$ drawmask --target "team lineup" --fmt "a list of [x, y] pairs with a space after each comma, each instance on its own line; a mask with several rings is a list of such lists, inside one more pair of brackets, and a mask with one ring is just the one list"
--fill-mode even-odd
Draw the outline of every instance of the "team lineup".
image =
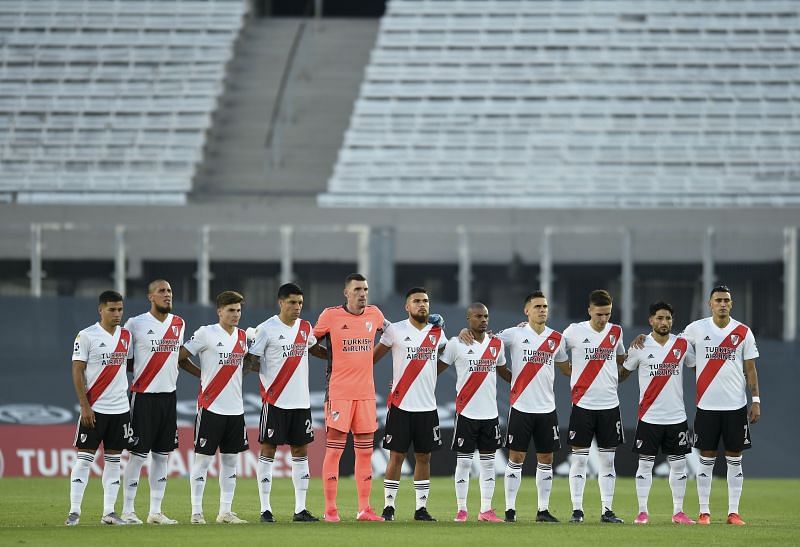
[[[611, 322], [612, 296], [600, 289], [589, 294], [588, 321], [570, 324], [561, 334], [547, 326], [547, 296], [537, 290], [526, 297], [523, 310], [528, 321], [492, 334], [489, 328], [489, 309], [477, 301], [466, 309], [467, 327], [448, 340], [441, 315], [431, 314], [429, 297], [424, 287], [413, 287], [406, 292], [406, 319], [391, 324], [376, 306], [368, 304], [367, 278], [353, 273], [344, 280], [344, 304], [323, 310], [315, 324], [301, 318], [304, 291], [291, 282], [278, 288], [278, 313], [249, 330], [238, 327], [245, 297], [231, 290], [216, 296], [218, 323], [197, 328], [187, 342], [184, 320], [172, 313], [172, 289], [168, 281], [158, 278], [148, 286], [149, 311], [123, 322], [123, 296], [108, 290], [99, 295], [99, 322], [79, 332], [73, 347], [72, 378], [81, 411], [74, 443], [78, 453], [70, 475], [70, 507], [65, 525], [79, 525], [83, 497], [96, 452], [103, 444], [103, 509], [100, 521], [107, 525], [178, 524], [163, 513], [169, 454], [178, 447], [176, 389], [180, 370], [200, 379], [194, 434], [194, 458], [189, 475], [192, 524], [204, 525], [203, 498], [209, 468], [220, 451], [218, 523], [245, 524], [233, 510], [238, 454], [249, 449], [244, 417], [243, 376], [251, 371], [259, 374], [262, 404], [257, 473], [261, 523], [275, 522], [271, 505], [272, 471], [277, 446], [289, 445], [295, 501], [293, 522], [319, 522], [305, 505], [310, 476], [307, 446], [314, 440], [309, 389], [309, 354], [326, 361], [325, 452], [322, 468], [325, 522], [340, 522], [337, 500], [340, 461], [350, 432], [353, 437], [358, 521], [395, 521], [403, 462], [413, 446], [414, 521], [436, 521], [428, 511], [431, 454], [443, 446], [435, 394], [438, 375], [452, 367], [456, 376], [455, 425], [450, 447], [455, 453], [455, 522], [469, 521], [467, 502], [475, 450], [479, 458], [480, 507], [477, 521], [515, 523], [524, 462], [532, 441], [536, 457], [537, 522], [560, 522], [550, 511], [554, 453], [562, 447], [553, 386], [557, 371], [569, 377], [572, 406], [569, 420], [571, 523], [584, 522], [584, 492], [591, 444], [596, 441], [599, 453], [600, 522], [622, 524], [613, 507], [616, 448], [625, 443], [618, 394], [618, 385], [634, 373], [639, 379], [639, 404], [633, 450], [639, 457], [635, 480], [639, 509], [634, 524], [648, 524], [648, 499], [658, 450], [667, 457], [674, 524], [711, 524], [710, 496], [713, 470], [721, 440], [727, 465], [728, 525], [745, 525], [738, 512], [743, 483], [742, 452], [751, 447], [750, 425], [760, 419], [756, 342], [750, 328], [730, 317], [733, 301], [729, 287], [718, 285], [709, 294], [710, 316], [691, 323], [678, 335], [672, 333], [674, 309], [664, 301], [649, 305], [650, 334], [637, 336], [626, 352], [621, 326]], [[391, 353], [392, 375], [382, 446], [390, 452], [384, 480], [384, 507], [380, 516], [370, 505], [374, 435], [378, 428], [373, 364]], [[695, 521], [683, 511], [687, 479], [686, 456], [694, 446], [700, 453], [697, 485], [700, 513]], [[505, 515], [494, 510], [495, 452], [505, 446], [509, 452], [504, 475]], [[696, 413], [691, 437], [683, 395], [683, 367], [696, 370]], [[149, 455], [150, 502], [145, 521], [136, 516], [135, 501], [140, 475]], [[501, 431], [497, 401], [497, 376], [510, 384], [510, 410], [505, 433]], [[115, 511], [119, 489], [123, 490], [122, 512]], [[121, 451], [130, 453], [123, 474]]]

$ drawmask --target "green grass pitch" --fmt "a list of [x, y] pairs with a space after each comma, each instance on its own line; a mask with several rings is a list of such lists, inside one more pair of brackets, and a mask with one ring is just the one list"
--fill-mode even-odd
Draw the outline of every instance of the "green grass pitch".
[[[102, 495], [100, 479], [92, 476], [84, 499], [81, 525], [70, 529], [62, 525], [68, 509], [68, 478], [0, 478], [0, 545], [198, 545], [231, 545], [255, 542], [277, 545], [314, 545], [326, 547], [337, 545], [498, 545], [544, 541], [570, 544], [757, 545], [800, 544], [800, 480], [745, 480], [740, 514], [749, 525], [741, 527], [726, 526], [727, 494], [725, 479], [715, 479], [712, 494], [712, 526], [677, 527], [669, 522], [672, 507], [667, 479], [655, 479], [650, 498], [651, 525], [632, 526], [637, 509], [633, 479], [618, 479], [614, 509], [627, 522], [623, 525], [599, 524], [599, 492], [596, 480], [588, 481], [585, 494], [586, 522], [580, 525], [535, 523], [535, 478], [525, 477], [517, 502], [518, 524], [476, 523], [480, 492], [475, 478], [470, 485], [470, 523], [454, 523], [455, 505], [452, 477], [433, 479], [429, 512], [440, 520], [436, 523], [419, 523], [412, 520], [414, 505], [411, 479], [403, 477], [398, 498], [398, 520], [391, 523], [355, 523], [356, 499], [353, 479], [342, 479], [339, 492], [339, 509], [344, 521], [340, 523], [292, 523], [293, 495], [291, 479], [275, 479], [271, 501], [279, 523], [267, 525], [258, 523], [259, 507], [256, 479], [239, 479], [233, 510], [251, 523], [238, 526], [212, 524], [218, 508], [218, 485], [216, 479], [209, 480], [205, 498], [205, 513], [210, 525], [189, 525], [189, 487], [186, 479], [171, 479], [167, 491], [163, 512], [181, 522], [180, 526], [137, 526], [115, 527], [99, 525]], [[567, 520], [571, 512], [567, 479], [558, 478], [554, 484], [550, 510], [561, 520]], [[313, 479], [309, 492], [309, 509], [319, 517], [324, 510], [320, 479]], [[695, 518], [698, 508], [695, 485], [691, 481], [687, 489], [686, 513]], [[148, 483], [143, 479], [137, 500], [138, 515], [145, 518], [148, 504]], [[382, 507], [382, 480], [373, 481], [372, 503], [379, 514]], [[498, 477], [494, 500], [499, 515], [504, 509], [502, 477]], [[116, 509], [121, 512], [121, 492]]]

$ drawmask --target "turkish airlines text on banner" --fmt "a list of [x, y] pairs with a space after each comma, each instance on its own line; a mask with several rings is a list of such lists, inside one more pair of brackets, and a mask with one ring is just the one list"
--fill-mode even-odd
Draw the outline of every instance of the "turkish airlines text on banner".
[[[64, 425], [33, 426], [15, 425], [0, 425], [0, 477], [40, 477], [69, 476], [76, 457], [76, 449], [71, 444], [74, 439], [76, 425]], [[190, 470], [193, 458], [193, 427], [179, 427], [179, 448], [169, 456], [169, 475], [174, 476], [187, 476]], [[247, 427], [250, 449], [239, 456], [238, 476], [255, 477], [260, 448], [257, 427]], [[324, 456], [325, 433], [323, 428], [315, 428], [315, 440], [308, 447], [309, 462], [312, 476], [320, 476]], [[273, 474], [277, 477], [291, 477], [291, 456], [288, 445], [278, 448], [273, 466]], [[92, 474], [98, 476], [102, 475], [102, 458], [96, 458], [92, 466]], [[217, 455], [209, 470], [209, 475], [216, 476], [219, 468]], [[129, 454], [125, 450], [122, 457], [123, 466]]]

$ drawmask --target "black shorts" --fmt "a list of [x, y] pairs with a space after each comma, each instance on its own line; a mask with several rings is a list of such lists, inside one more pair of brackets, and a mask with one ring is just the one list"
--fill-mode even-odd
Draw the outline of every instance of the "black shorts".
[[392, 405], [388, 410], [385, 423], [385, 433], [383, 441], [383, 448], [393, 451], [406, 453], [413, 442], [414, 453], [429, 453], [442, 447], [442, 443], [437, 410], [425, 411], [406, 411]]
[[176, 393], [135, 393], [131, 393], [131, 423], [133, 430], [133, 441], [129, 449], [130, 451], [145, 454], [151, 451], [158, 452], [171, 452], [178, 447], [177, 417], [176, 410]]
[[569, 424], [569, 436], [568, 445], [575, 447], [590, 447], [594, 436], [596, 438], [598, 448], [614, 448], [624, 443], [624, 434], [620, 414], [619, 407], [599, 410], [588, 410], [573, 404]]
[[732, 452], [739, 452], [752, 447], [746, 406], [735, 410], [705, 410], [698, 408], [695, 416], [694, 427], [694, 447], [702, 451], [718, 450], [720, 438], [722, 438], [724, 450]]
[[664, 455], [684, 455], [691, 452], [691, 444], [689, 434], [688, 425], [686, 421], [676, 424], [653, 424], [640, 420], [637, 425], [634, 443], [632, 451], [643, 455], [654, 456], [658, 454], [659, 448]]
[[247, 433], [244, 420], [244, 414], [238, 415], [222, 415], [200, 408], [197, 414], [195, 423], [194, 448], [196, 453], [207, 455], [214, 455], [218, 447], [221, 453], [241, 453], [249, 448]]
[[287, 444], [291, 446], [304, 446], [314, 441], [314, 435], [310, 409], [284, 409], [264, 402], [262, 409], [259, 425], [259, 444], [269, 444], [275, 446]]
[[532, 438], [536, 453], [553, 453], [560, 449], [558, 418], [555, 410], [549, 413], [528, 413], [511, 408], [508, 421], [506, 446], [510, 449], [520, 452], [527, 452]]
[[476, 449], [482, 452], [494, 451], [501, 448], [502, 442], [500, 431], [498, 418], [488, 419], [473, 419], [456, 414], [455, 425], [451, 449], [457, 452], [468, 453], [472, 454]]
[[92, 429], [81, 425], [79, 418], [74, 444], [76, 448], [96, 451], [102, 441], [105, 450], [119, 450], [128, 449], [132, 440], [132, 432], [129, 412], [118, 414], [104, 414], [95, 412], [95, 425]]

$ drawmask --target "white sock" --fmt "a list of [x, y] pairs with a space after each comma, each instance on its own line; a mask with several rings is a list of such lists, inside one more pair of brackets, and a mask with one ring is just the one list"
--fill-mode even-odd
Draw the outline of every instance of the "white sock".
[[648, 512], [648, 499], [652, 484], [652, 472], [655, 461], [655, 456], [643, 455], [639, 455], [639, 463], [635, 478], [636, 491], [639, 505], [639, 512]]
[[615, 481], [616, 477], [615, 470], [615, 449], [605, 449], [601, 448], [599, 451], [599, 468], [598, 481], [601, 499], [602, 512], [613, 510], [613, 500], [615, 488]]
[[[268, 510], [271, 511], [271, 505], [270, 498], [272, 483], [272, 466], [275, 459], [260, 455], [257, 467], [257, 477], [259, 489], [260, 509], [261, 513]], [[222, 474], [220, 474], [220, 479], [222, 478]], [[221, 508], [220, 512], [223, 512]]]
[[488, 511], [492, 509], [492, 500], [496, 482], [495, 465], [495, 453], [489, 454], [480, 454], [480, 483], [481, 505], [480, 512]]
[[115, 505], [120, 487], [121, 465], [120, 466], [121, 456], [118, 454], [110, 455], [105, 453], [104, 458], [104, 467], [102, 476], [102, 480], [104, 495], [104, 503], [103, 516], [115, 511]]
[[151, 462], [149, 472], [150, 500], [150, 505], [149, 514], [158, 514], [162, 512], [161, 506], [165, 493], [168, 477], [168, 463], [169, 453], [151, 452]]
[[208, 469], [213, 460], [213, 456], [195, 453], [190, 476], [191, 483], [190, 486], [191, 494], [192, 514], [203, 514], [203, 496], [207, 477]]
[[515, 509], [517, 494], [521, 485], [522, 479], [522, 470], [523, 464], [519, 464], [508, 460], [504, 476], [504, 483], [506, 510]]
[[70, 513], [75, 513], [80, 514], [82, 501], [87, 483], [90, 475], [91, 466], [94, 461], [94, 454], [83, 452], [78, 452], [77, 456], [70, 475]]
[[414, 485], [416, 497], [416, 510], [426, 507], [429, 496], [430, 488], [430, 480], [415, 480]]
[[301, 457], [292, 457], [291, 461], [292, 471], [292, 478], [295, 494], [295, 513], [299, 513], [306, 509], [306, 500], [310, 475], [308, 460], [307, 456]]
[[146, 462], [147, 454], [130, 452], [130, 456], [126, 465], [124, 473], [123, 485], [123, 503], [122, 514], [135, 512], [135, 506], [134, 504], [140, 477], [141, 469]]
[[569, 483], [573, 510], [583, 510], [583, 498], [586, 479], [586, 474], [589, 455], [589, 448], [582, 448], [578, 449], [572, 448], [572, 460], [570, 468]]
[[549, 502], [553, 481], [553, 477], [552, 464], [546, 464], [538, 463], [537, 466], [536, 478], [538, 511], [544, 511], [549, 509]]
[[219, 478], [220, 492], [220, 504], [219, 515], [232, 511], [232, 503], [235, 492], [238, 454], [223, 453], [221, 456], [221, 461]]
[[716, 457], [708, 458], [700, 456], [696, 480], [697, 482], [697, 487], [699, 503], [699, 512], [710, 514], [710, 499], [713, 471]]
[[671, 489], [673, 501], [673, 514], [683, 512], [683, 505], [687, 482], [687, 464], [685, 455], [672, 455], [667, 458], [670, 467], [669, 480], [669, 484]]
[[743, 475], [741, 463], [742, 461], [742, 456], [726, 456], [727, 466], [727, 477], [729, 504], [728, 513], [739, 513], [739, 505], [743, 484]]
[[462, 453], [457, 452], [457, 463], [454, 476], [455, 484], [455, 490], [458, 510], [467, 510], [467, 499], [469, 487], [470, 473], [473, 458], [473, 454]]
[[384, 479], [384, 507], [395, 507], [396, 498], [398, 493], [399, 487], [399, 481]]

